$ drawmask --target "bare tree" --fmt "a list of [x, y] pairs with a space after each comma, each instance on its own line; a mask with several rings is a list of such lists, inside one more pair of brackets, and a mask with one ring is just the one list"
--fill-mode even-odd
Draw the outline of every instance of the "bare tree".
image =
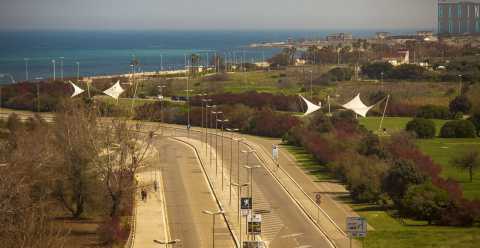
[[457, 167], [463, 169], [468, 170], [469, 174], [470, 182], [474, 181], [473, 180], [473, 176], [474, 170], [478, 169], [480, 166], [480, 152], [476, 149], [471, 149], [460, 155], [452, 160], [452, 164]]
[[127, 119], [113, 119], [103, 130], [102, 138], [104, 138], [100, 153], [103, 155], [103, 159], [98, 164], [98, 168], [106, 188], [111, 201], [110, 216], [112, 217], [117, 215], [122, 205], [135, 190], [135, 174], [139, 168], [146, 165], [147, 159], [151, 152], [151, 148], [153, 132], [149, 131], [145, 131], [145, 127], [139, 123], [133, 124], [129, 123]]

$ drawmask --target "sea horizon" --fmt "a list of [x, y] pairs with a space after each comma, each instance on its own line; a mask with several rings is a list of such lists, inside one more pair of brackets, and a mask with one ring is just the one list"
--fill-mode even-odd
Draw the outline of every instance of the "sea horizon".
[[53, 74], [53, 61], [54, 59], [57, 79], [61, 77], [63, 60], [63, 77], [73, 77], [77, 75], [77, 61], [80, 66], [80, 76], [95, 76], [130, 73], [131, 69], [129, 65], [133, 58], [139, 59], [141, 66], [137, 69], [144, 71], [173, 70], [184, 68], [185, 64], [185, 56], [195, 52], [201, 56], [201, 64], [206, 65], [208, 60], [216, 54], [227, 57], [240, 59], [245, 52], [245, 61], [250, 62], [264, 61], [280, 50], [273, 48], [249, 48], [248, 44], [264, 42], [285, 41], [290, 38], [295, 39], [322, 39], [328, 34], [336, 32], [347, 32], [362, 38], [370, 37], [379, 31], [387, 31], [397, 34], [414, 33], [416, 29], [379, 30], [375, 29], [322, 29], [318, 30], [308, 29], [302, 29], [284, 30], [127, 30], [0, 30], [0, 74], [9, 74], [17, 81], [24, 81], [28, 69], [28, 80], [52, 78]]

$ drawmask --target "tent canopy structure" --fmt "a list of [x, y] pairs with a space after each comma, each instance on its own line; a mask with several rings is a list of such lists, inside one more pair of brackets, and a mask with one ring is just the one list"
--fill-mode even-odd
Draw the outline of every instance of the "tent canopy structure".
[[71, 99], [72, 98], [83, 93], [85, 91], [79, 87], [72, 82], [70, 80], [69, 82], [74, 89], [74, 93], [71, 95]]
[[321, 110], [321, 105], [316, 105], [312, 103], [306, 99], [301, 95], [299, 95], [302, 100], [306, 103], [307, 107], [307, 111], [305, 112], [303, 116], [306, 116], [319, 110], [320, 108]]
[[119, 96], [124, 92], [124, 89], [121, 87], [120, 82], [121, 81], [117, 81], [113, 86], [103, 92], [104, 93], [109, 96], [118, 100]]
[[360, 94], [359, 93], [356, 97], [349, 102], [341, 106], [344, 108], [350, 110], [359, 115], [363, 117], [366, 117], [367, 113], [376, 105], [368, 106], [366, 105], [362, 102], [360, 98]]

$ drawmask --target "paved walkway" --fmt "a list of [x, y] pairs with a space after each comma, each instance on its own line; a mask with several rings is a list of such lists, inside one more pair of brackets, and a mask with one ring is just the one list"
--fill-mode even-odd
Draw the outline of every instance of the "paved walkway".
[[[158, 171], [154, 172], [146, 171], [137, 174], [137, 179], [141, 188], [144, 188], [148, 190], [147, 198], [146, 202], [141, 200], [140, 192], [137, 193], [136, 200], [136, 207], [135, 230], [133, 242], [133, 248], [157, 248], [161, 246], [153, 242], [154, 239], [159, 240], [164, 240], [169, 239], [168, 222], [165, 207], [164, 191], [161, 174]], [[159, 187], [156, 193], [153, 187], [153, 183], [156, 177]]]

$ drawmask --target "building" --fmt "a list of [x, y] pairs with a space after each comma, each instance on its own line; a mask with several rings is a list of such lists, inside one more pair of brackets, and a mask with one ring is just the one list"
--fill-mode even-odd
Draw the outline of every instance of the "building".
[[438, 33], [442, 35], [457, 34], [480, 34], [480, 0], [438, 0]]
[[400, 50], [389, 56], [383, 58], [382, 60], [391, 64], [394, 66], [398, 66], [404, 64], [409, 64], [410, 62], [410, 55], [408, 50]]
[[327, 41], [351, 41], [353, 39], [353, 35], [348, 33], [338, 33], [334, 34], [329, 34], [326, 38]]
[[382, 40], [386, 39], [391, 36], [391, 33], [389, 32], [377, 32], [376, 35], [376, 39]]

